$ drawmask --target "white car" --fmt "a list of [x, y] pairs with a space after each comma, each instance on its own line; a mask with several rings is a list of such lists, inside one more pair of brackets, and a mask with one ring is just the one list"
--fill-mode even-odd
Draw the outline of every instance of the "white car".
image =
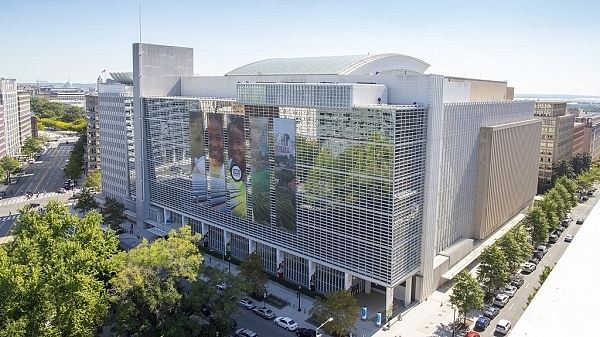
[[503, 319], [501, 319], [497, 324], [495, 330], [497, 332], [503, 334], [507, 334], [511, 327], [511, 322], [507, 320]]
[[508, 302], [510, 298], [508, 295], [504, 294], [498, 294], [495, 298], [493, 302], [493, 304], [500, 307], [504, 307]]
[[279, 326], [284, 328], [289, 331], [293, 331], [297, 329], [298, 327], [297, 323], [292, 319], [288, 317], [278, 317], [274, 319], [274, 323]]
[[530, 262], [526, 262], [523, 266], [523, 272], [531, 273], [532, 272], [536, 269], [536, 265], [535, 264]]
[[243, 298], [238, 301], [239, 306], [244, 309], [249, 310], [253, 309], [257, 306], [249, 299], [247, 298]]
[[503, 293], [507, 295], [512, 298], [515, 294], [517, 290], [517, 287], [510, 285], [508, 285], [503, 289]]
[[574, 235], [570, 234], [569, 234], [565, 236], [564, 241], [567, 242], [571, 242], [573, 239]]

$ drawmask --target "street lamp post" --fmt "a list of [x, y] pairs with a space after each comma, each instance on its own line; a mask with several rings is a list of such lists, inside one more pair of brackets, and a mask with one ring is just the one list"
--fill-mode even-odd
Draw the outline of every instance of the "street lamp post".
[[298, 311], [301, 311], [300, 295], [300, 293], [301, 287], [299, 284], [297, 293], [298, 301]]
[[330, 322], [334, 319], [331, 317], [329, 318], [322, 324], [315, 329], [315, 333], [316, 337], [319, 337], [318, 330], [323, 327], [326, 323]]
[[453, 327], [452, 333], [452, 337], [456, 336], [455, 335], [456, 327], [456, 309], [453, 305], [453, 323], [452, 327]]
[[231, 258], [229, 255], [227, 258], [228, 262], [228, 267], [230, 273], [231, 271], [231, 264], [230, 260]]

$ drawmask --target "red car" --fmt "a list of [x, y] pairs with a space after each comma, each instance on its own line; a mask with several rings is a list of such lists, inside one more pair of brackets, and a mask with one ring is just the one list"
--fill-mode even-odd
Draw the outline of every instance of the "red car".
[[481, 337], [479, 333], [475, 331], [468, 331], [465, 336], [466, 337]]

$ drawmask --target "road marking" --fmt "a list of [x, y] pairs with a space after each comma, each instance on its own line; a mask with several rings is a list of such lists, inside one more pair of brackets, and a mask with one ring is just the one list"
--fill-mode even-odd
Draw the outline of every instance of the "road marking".
[[514, 305], [514, 302], [509, 308], [510, 311], [513, 307]]
[[525, 286], [526, 289], [530, 284], [531, 283], [527, 283]]

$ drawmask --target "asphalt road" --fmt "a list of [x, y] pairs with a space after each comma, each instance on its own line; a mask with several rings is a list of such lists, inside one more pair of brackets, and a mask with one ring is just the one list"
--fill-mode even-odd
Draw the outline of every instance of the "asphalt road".
[[514, 327], [526, 308], [528, 296], [534, 292], [534, 288], [539, 287], [539, 276], [543, 271], [545, 266], [553, 267], [571, 243], [564, 241], [564, 237], [568, 234], [576, 236], [580, 226], [584, 226], [587, 224], [578, 225], [574, 222], [578, 218], [586, 218], [600, 198], [598, 192], [585, 203], [579, 203], [571, 212], [573, 220], [565, 231], [561, 234], [557, 243], [549, 245], [548, 251], [542, 259], [535, 270], [529, 274], [523, 274], [525, 281], [505, 307], [501, 309], [500, 313], [483, 332], [480, 331], [481, 336], [505, 336], [494, 331], [497, 323], [500, 319], [506, 319], [510, 321]]
[[[250, 310], [240, 309], [242, 310], [241, 314], [232, 315], [232, 318], [236, 320], [237, 324], [237, 329], [244, 328], [252, 330], [260, 336], [273, 336], [284, 337], [288, 336], [291, 337], [295, 336], [295, 332], [290, 332], [279, 326], [275, 325], [273, 319], [267, 320], [255, 314]], [[268, 308], [274, 311], [277, 316], [278, 313], [278, 309], [267, 305]], [[308, 325], [303, 325], [297, 322], [299, 327], [311, 327]], [[256, 306], [262, 307], [262, 303], [255, 302]]]
[[[64, 186], [64, 177], [63, 170], [74, 144], [77, 138], [71, 137], [69, 138], [63, 138], [58, 142], [54, 141], [50, 142], [50, 146], [42, 156], [33, 164], [25, 164], [23, 167], [24, 174], [16, 183], [9, 186], [3, 199], [0, 199], [0, 237], [10, 235], [10, 231], [18, 216], [18, 210], [31, 203], [39, 203], [42, 207], [50, 201], [57, 199], [64, 202], [67, 202], [72, 193], [59, 194], [56, 191]], [[34, 196], [30, 198], [26, 197], [27, 191], [32, 191]]]

